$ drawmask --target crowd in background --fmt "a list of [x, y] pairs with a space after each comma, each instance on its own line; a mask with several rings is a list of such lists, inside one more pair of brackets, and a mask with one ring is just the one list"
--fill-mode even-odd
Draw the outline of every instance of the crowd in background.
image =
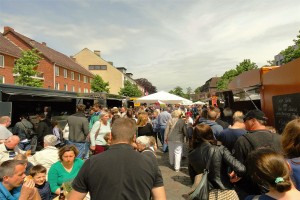
[[[228, 108], [222, 109], [205, 105], [200, 106], [196, 105], [192, 106], [171, 105], [160, 107], [143, 105], [137, 108], [116, 107], [108, 109], [96, 103], [87, 111], [85, 105], [78, 104], [76, 113], [67, 117], [65, 126], [60, 128], [60, 123], [52, 118], [50, 108], [46, 107], [43, 113], [37, 115], [38, 122], [36, 128], [26, 116], [20, 115], [19, 120], [10, 131], [8, 128], [11, 122], [10, 117], [4, 116], [0, 117], [0, 179], [0, 199], [14, 199], [31, 198], [52, 199], [64, 192], [74, 190], [71, 194], [71, 199], [81, 199], [103, 195], [109, 198], [111, 194], [106, 193], [98, 187], [90, 171], [102, 177], [111, 176], [111, 180], [99, 178], [99, 183], [110, 186], [114, 184], [116, 174], [106, 171], [111, 168], [119, 173], [126, 173], [129, 177], [124, 177], [124, 184], [133, 181], [141, 181], [132, 174], [117, 166], [122, 166], [122, 158], [136, 162], [131, 170], [136, 170], [136, 174], [152, 173], [152, 178], [146, 179], [145, 183], [138, 185], [132, 184], [136, 190], [149, 190], [133, 194], [126, 192], [121, 194], [128, 197], [136, 196], [157, 199], [166, 199], [165, 195], [161, 173], [158, 167], [155, 151], [159, 148], [169, 156], [170, 167], [176, 172], [181, 171], [181, 160], [187, 157], [189, 165], [189, 174], [192, 182], [195, 182], [199, 175], [205, 170], [207, 162], [211, 159], [208, 178], [209, 182], [210, 199], [258, 199], [262, 200], [281, 199], [294, 199], [299, 195], [300, 183], [300, 119], [296, 119], [288, 123], [282, 133], [277, 133], [273, 127], [267, 126], [265, 114], [259, 110], [251, 110], [245, 113]], [[19, 175], [19, 181], [8, 178], [23, 170], [24, 174]], [[99, 174], [93, 167], [92, 163], [102, 169], [103, 173]], [[22, 184], [26, 175], [30, 175], [34, 178]], [[132, 149], [141, 153], [143, 159], [133, 152], [128, 151]], [[183, 153], [186, 145], [189, 149], [188, 156]], [[101, 159], [107, 164], [100, 164]], [[13, 167], [14, 171], [6, 170]], [[134, 157], [140, 161], [132, 160]], [[143, 170], [138, 169], [139, 164]], [[149, 165], [154, 166], [150, 170]]]

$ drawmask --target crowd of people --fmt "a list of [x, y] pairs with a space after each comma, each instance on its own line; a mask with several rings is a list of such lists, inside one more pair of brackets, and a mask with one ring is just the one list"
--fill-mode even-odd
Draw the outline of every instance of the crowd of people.
[[[60, 127], [58, 122], [51, 119], [51, 113], [46, 111], [38, 115], [39, 124], [35, 127], [26, 116], [20, 116], [20, 121], [16, 123], [10, 131], [11, 119], [7, 116], [0, 116], [0, 199], [41, 199], [45, 200], [56, 199], [63, 193], [68, 194], [68, 199], [148, 199], [161, 200], [166, 199], [166, 195], [162, 175], [157, 162], [156, 153], [158, 148], [168, 155], [170, 167], [177, 173], [181, 170], [181, 162], [183, 158], [188, 157], [188, 169], [192, 184], [197, 176], [202, 174], [210, 160], [208, 179], [210, 199], [257, 199], [261, 200], [284, 199], [298, 199], [300, 186], [300, 119], [295, 119], [288, 123], [282, 133], [276, 133], [272, 127], [265, 126], [267, 119], [261, 110], [251, 110], [245, 113], [227, 108], [221, 111], [218, 107], [202, 106], [187, 106], [173, 105], [161, 107], [154, 106], [148, 107], [143, 105], [134, 109], [126, 107], [107, 109], [96, 103], [87, 111], [90, 115], [86, 116], [86, 107], [82, 104], [77, 105], [76, 113], [66, 119], [67, 123], [64, 127]], [[184, 155], [185, 146], [190, 149], [188, 155]]]

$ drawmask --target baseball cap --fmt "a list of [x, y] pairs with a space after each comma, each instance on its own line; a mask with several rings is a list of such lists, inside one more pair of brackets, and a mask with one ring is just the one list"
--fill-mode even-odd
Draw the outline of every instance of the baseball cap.
[[267, 119], [267, 118], [264, 113], [260, 110], [251, 110], [247, 112], [243, 119], [244, 119], [244, 121], [251, 119], [254, 119], [266, 121]]

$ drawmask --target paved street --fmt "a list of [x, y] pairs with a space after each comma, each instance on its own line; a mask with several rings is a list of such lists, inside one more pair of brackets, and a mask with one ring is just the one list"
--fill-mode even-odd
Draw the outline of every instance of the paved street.
[[[170, 165], [168, 159], [168, 153], [163, 153], [160, 147], [157, 153], [157, 157], [159, 165], [160, 168], [163, 176], [165, 188], [168, 200], [180, 200], [184, 199], [181, 195], [188, 193], [190, 190], [192, 184], [191, 183], [188, 173], [188, 167], [187, 169], [188, 163], [188, 159], [184, 159], [181, 164], [181, 167], [180, 172], [175, 172], [173, 168]], [[185, 147], [185, 149], [185, 154], [187, 151]]]

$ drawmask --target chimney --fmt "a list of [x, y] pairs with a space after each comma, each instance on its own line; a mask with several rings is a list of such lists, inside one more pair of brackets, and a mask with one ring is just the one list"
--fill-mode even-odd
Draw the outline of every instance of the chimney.
[[43, 47], [44, 46], [46, 46], [48, 45], [44, 42], [42, 42]]
[[94, 52], [97, 56], [101, 57], [100, 53], [102, 52], [99, 50], [94, 50]]
[[4, 33], [8, 32], [9, 31], [14, 31], [14, 29], [8, 26], [5, 26], [4, 29]]
[[76, 58], [74, 56], [70, 56], [71, 59], [76, 62]]
[[109, 61], [108, 62], [109, 64], [113, 66], [113, 62]]

